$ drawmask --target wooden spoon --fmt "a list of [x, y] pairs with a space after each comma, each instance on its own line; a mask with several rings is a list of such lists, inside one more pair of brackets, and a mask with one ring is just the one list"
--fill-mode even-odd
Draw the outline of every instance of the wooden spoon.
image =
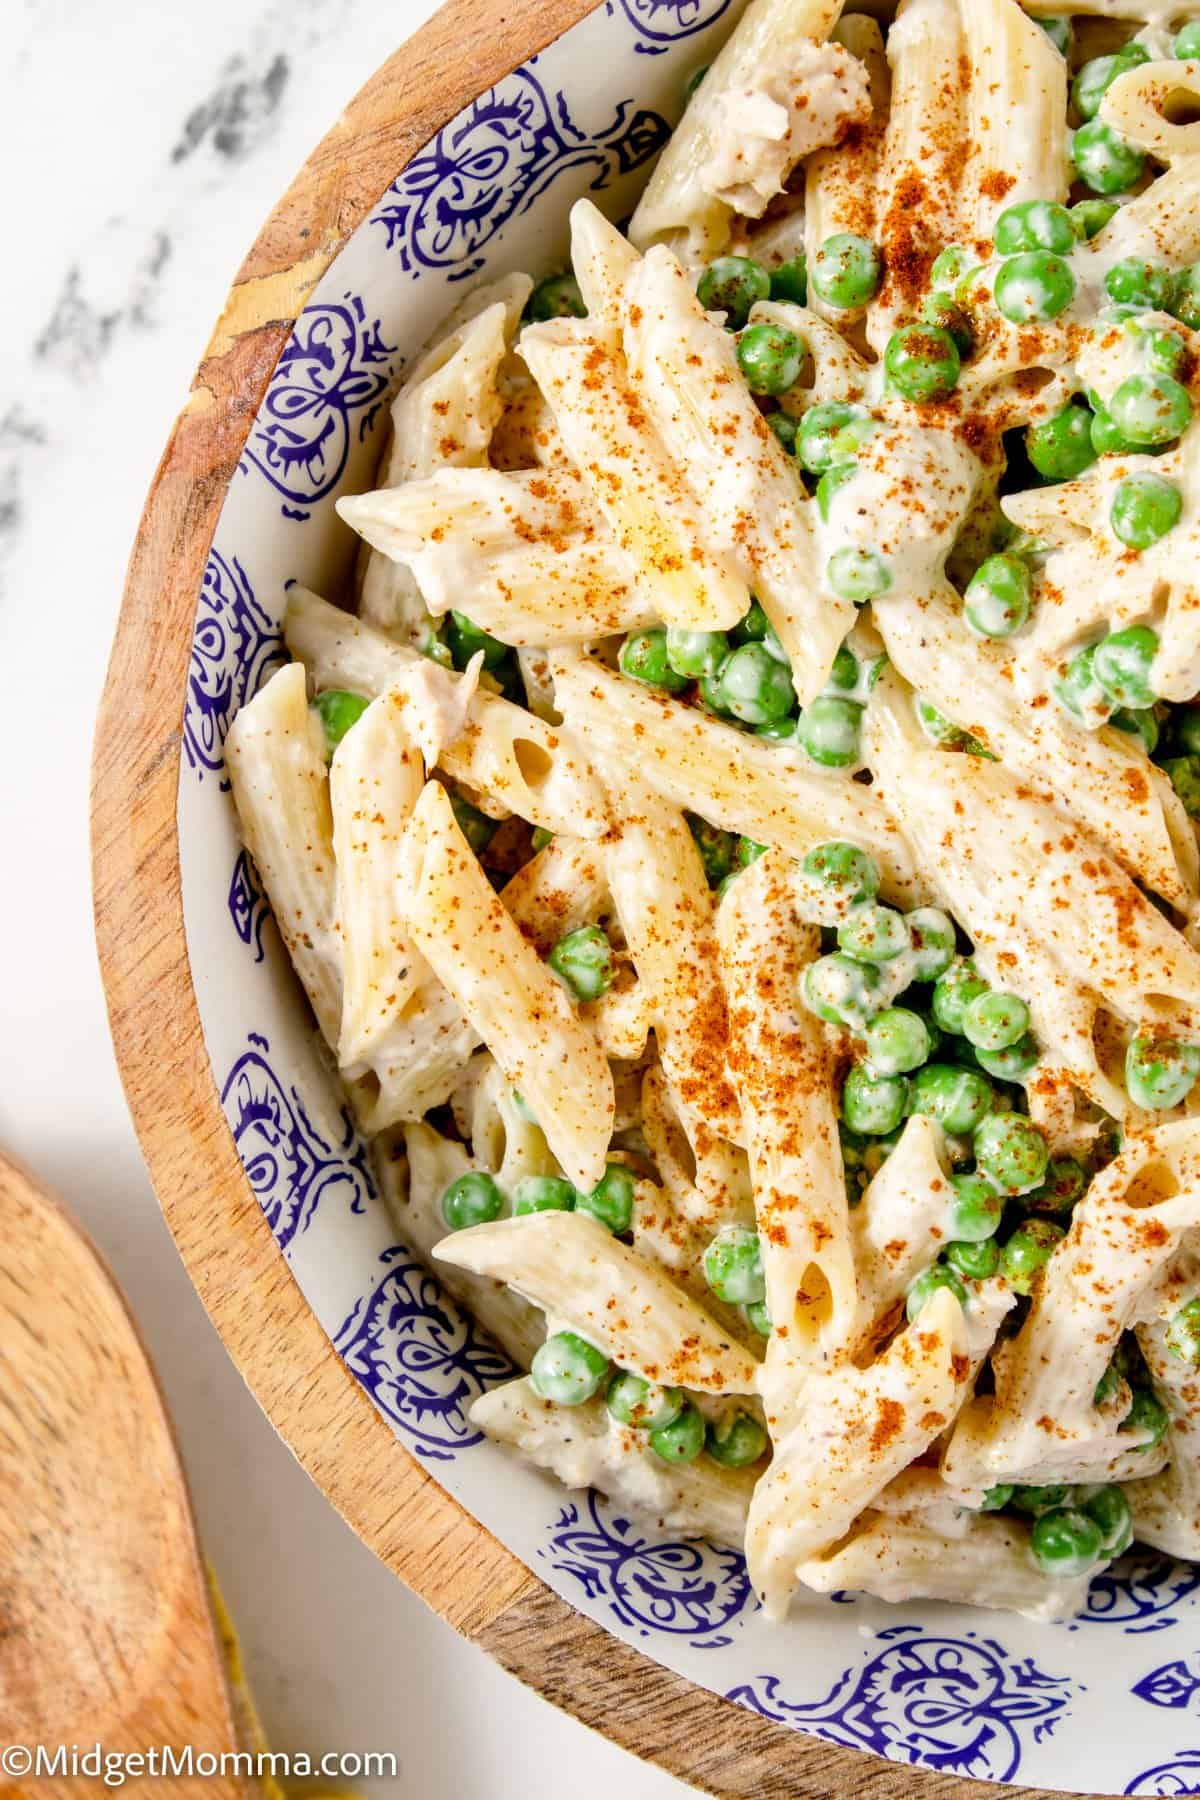
[[[227, 1681], [184, 1475], [163, 1397], [139, 1334], [112, 1276], [85, 1235], [32, 1179], [0, 1155], [0, 1746], [45, 1744], [128, 1753], [169, 1745], [219, 1754], [238, 1750], [237, 1706]], [[129, 1779], [126, 1794], [196, 1795], [215, 1800], [260, 1793], [259, 1784], [235, 1775], [212, 1780]], [[68, 1772], [48, 1784], [0, 1779], [0, 1793], [73, 1797], [104, 1792], [95, 1779]]]

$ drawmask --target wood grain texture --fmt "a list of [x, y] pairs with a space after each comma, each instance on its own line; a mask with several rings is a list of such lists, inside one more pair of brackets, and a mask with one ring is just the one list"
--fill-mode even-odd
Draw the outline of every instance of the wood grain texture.
[[[103, 1745], [105, 1752], [142, 1753], [168, 1743], [218, 1755], [239, 1750], [235, 1716], [213, 1620], [186, 1486], [161, 1392], [125, 1303], [97, 1252], [49, 1194], [0, 1156], [0, 1334], [3, 1392], [0, 1425], [0, 1745]], [[257, 1784], [237, 1779], [192, 1780], [131, 1778], [128, 1791], [140, 1797], [233, 1800], [258, 1793]], [[98, 1791], [95, 1779], [62, 1777], [4, 1785], [0, 1793], [77, 1800]]]
[[188, 965], [182, 915], [176, 817], [186, 670], [197, 593], [220, 506], [277, 356], [308, 295], [344, 242], [414, 153], [461, 107], [591, 10], [592, 0], [453, 0], [362, 89], [288, 190], [244, 263], [155, 477], [131, 561], [94, 747], [92, 815], [96, 925], [113, 1035], [128, 1099], [154, 1185], [186, 1265], [230, 1353], [277, 1430], [360, 1537], [438, 1612], [541, 1693], [614, 1740], [711, 1793], [786, 1800], [856, 1794], [875, 1800], [983, 1800], [995, 1787], [898, 1767], [788, 1731], [690, 1684], [626, 1647], [566, 1605], [457, 1505], [407, 1452], [333, 1351], [283, 1261], [239, 1163], [206, 1056]]

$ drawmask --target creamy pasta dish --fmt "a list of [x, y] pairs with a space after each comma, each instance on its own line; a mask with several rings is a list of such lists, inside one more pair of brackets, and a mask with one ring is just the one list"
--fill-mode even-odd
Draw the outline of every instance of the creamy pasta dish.
[[571, 213], [570, 268], [476, 287], [417, 358], [395, 400], [377, 491], [338, 504], [361, 541], [353, 612], [293, 586], [284, 624], [292, 659], [237, 715], [225, 754], [245, 841], [405, 1237], [527, 1373], [476, 1401], [473, 1422], [571, 1487], [589, 1484], [671, 1530], [741, 1547], [766, 1611], [781, 1618], [799, 1589], [940, 1598], [1068, 1618], [1094, 1575], [1134, 1541], [1200, 1559], [1200, 421], [1200, 24], [1158, 0], [1096, 0], [1085, 14], [1033, 16], [1013, 0], [902, 0], [893, 19], [822, 0], [753, 0], [712, 66], [694, 73], [682, 118], [632, 216], [620, 229], [584, 200]]

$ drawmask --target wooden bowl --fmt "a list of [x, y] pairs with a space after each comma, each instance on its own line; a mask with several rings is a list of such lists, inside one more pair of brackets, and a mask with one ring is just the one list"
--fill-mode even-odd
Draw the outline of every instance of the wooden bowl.
[[[92, 809], [96, 925], [113, 1035], [126, 1092], [156, 1191], [187, 1268], [225, 1344], [277, 1430], [360, 1537], [440, 1614], [546, 1697], [620, 1744], [713, 1794], [745, 1796], [985, 1797], [995, 1785], [902, 1765], [793, 1729], [691, 1683], [635, 1650], [568, 1604], [456, 1502], [401, 1441], [335, 1350], [291, 1272], [235, 1147], [205, 1043], [185, 928], [178, 811], [193, 621], [217, 521], [282, 349], [317, 283], [400, 172], [459, 111], [592, 11], [594, 0], [452, 0], [368, 82], [320, 144], [271, 216], [238, 275], [153, 481], [133, 553], [95, 739]], [[730, 0], [707, 0], [708, 23], [730, 9]], [[621, 0], [631, 19], [655, 8]], [[1048, 1790], [1013, 1786], [1007, 1792], [1031, 1796]]]

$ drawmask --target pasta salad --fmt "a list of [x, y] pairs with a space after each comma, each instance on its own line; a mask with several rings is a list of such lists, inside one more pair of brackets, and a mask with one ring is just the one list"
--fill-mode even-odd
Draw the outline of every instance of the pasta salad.
[[694, 72], [680, 123], [624, 227], [581, 200], [571, 212], [570, 268], [476, 287], [417, 358], [396, 398], [376, 491], [338, 503], [361, 542], [353, 611], [293, 586], [284, 623], [291, 660], [237, 714], [225, 756], [244, 839], [406, 1239], [528, 1373], [476, 1401], [472, 1421], [570, 1486], [591, 1485], [669, 1528], [741, 1547], [767, 1613], [782, 1618], [798, 1589], [949, 1599], [1062, 1619], [1133, 1540], [1200, 1560], [1200, 423], [1200, 23], [1152, 0], [1099, 0], [1072, 16], [1004, 0], [901, 0], [894, 17], [822, 0], [752, 0], [711, 67]]

